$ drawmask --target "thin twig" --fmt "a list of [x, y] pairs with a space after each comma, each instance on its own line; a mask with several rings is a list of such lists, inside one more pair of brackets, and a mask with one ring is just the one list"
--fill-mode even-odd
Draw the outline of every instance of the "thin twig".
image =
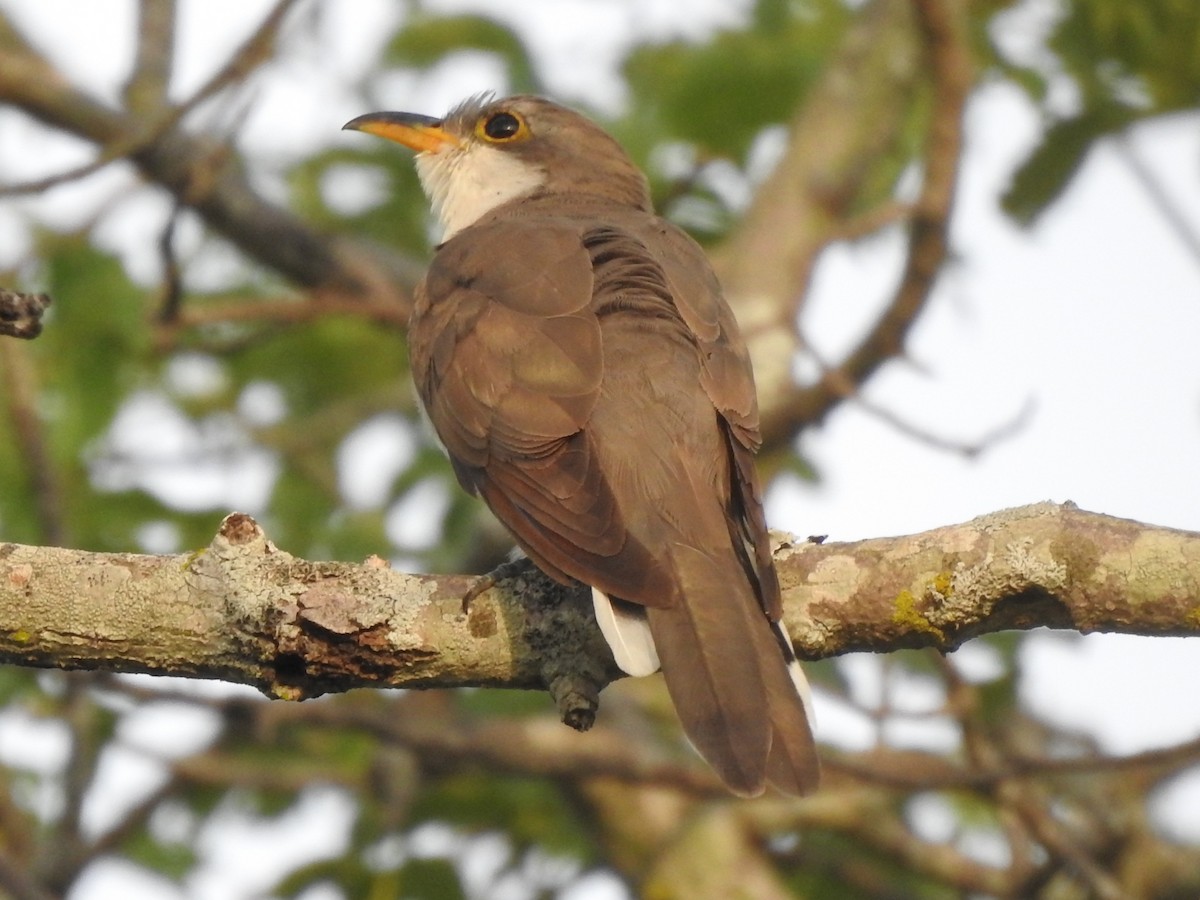
[[908, 254], [902, 279], [889, 304], [862, 341], [834, 369], [812, 387], [794, 393], [764, 426], [764, 443], [781, 438], [780, 429], [794, 430], [797, 424], [819, 422], [845, 396], [845, 383], [861, 385], [887, 361], [903, 353], [905, 337], [930, 297], [936, 278], [947, 256], [949, 226], [963, 142], [963, 111], [971, 88], [973, 67], [964, 22], [965, 11], [947, 0], [914, 0], [918, 25], [924, 37], [933, 90], [933, 108], [928, 141], [923, 160], [924, 182], [912, 210]]
[[159, 321], [163, 323], [173, 323], [178, 317], [183, 297], [183, 279], [182, 270], [175, 250], [174, 241], [182, 206], [181, 202], [177, 200], [159, 238], [158, 246], [163, 272], [163, 283], [160, 293], [161, 299], [159, 303]]
[[867, 399], [861, 389], [861, 385], [851, 380], [843, 369], [826, 363], [806, 342], [808, 355], [821, 367], [820, 380], [826, 383], [830, 389], [839, 392], [842, 399], [851, 401], [860, 409], [899, 432], [934, 449], [972, 459], [993, 448], [998, 444], [1018, 434], [1028, 423], [1036, 408], [1036, 401], [1031, 397], [1027, 398], [1017, 412], [1008, 419], [997, 424], [973, 441], [958, 441], [922, 428], [892, 411]]
[[1156, 174], [1146, 163], [1137, 151], [1127, 133], [1117, 136], [1115, 143], [1118, 156], [1125, 162], [1155, 207], [1196, 263], [1200, 263], [1200, 235], [1184, 213], [1181, 207], [1164, 188]]
[[240, 323], [260, 325], [293, 325], [337, 315], [352, 315], [383, 326], [402, 329], [407, 325], [408, 311], [398, 305], [364, 302], [353, 295], [334, 291], [314, 291], [306, 298], [239, 298], [190, 304], [167, 321], [160, 321], [155, 333], [155, 346], [161, 350], [172, 348], [179, 343], [182, 335], [207, 326]]
[[[1104, 900], [1121, 900], [1124, 894], [1119, 885], [1101, 866], [1089, 851], [1051, 811], [1049, 799], [1040, 787], [1024, 779], [1008, 778], [996, 782], [993, 793], [998, 808], [1007, 810], [1014, 814], [1013, 821], [1018, 828], [1023, 825], [1031, 838], [1039, 842], [1048, 853], [1066, 863], [1068, 869], [1085, 884], [1089, 896]], [[973, 765], [987, 770], [1003, 765], [1006, 749], [991, 733], [980, 713], [981, 705], [977, 687], [966, 682], [957, 669], [942, 655], [935, 657], [947, 685], [951, 705], [958, 710], [967, 756]], [[1056, 801], [1061, 805], [1065, 799], [1060, 795]]]
[[[363, 303], [407, 308], [411, 301], [408, 290], [416, 281], [422, 268], [412, 257], [359, 240], [327, 234], [292, 212], [265, 200], [251, 185], [243, 168], [228, 165], [214, 175], [212, 170], [213, 140], [175, 128], [130, 156], [144, 177], [185, 201], [215, 231], [223, 235], [251, 257], [303, 287], [334, 289], [360, 298]], [[0, 15], [0, 99], [48, 125], [100, 145], [109, 147], [140, 127], [136, 117], [102, 103], [73, 85]], [[199, 195], [194, 186], [203, 180], [209, 192]]]
[[997, 424], [972, 441], [957, 441], [921, 428], [883, 407], [868, 401], [859, 394], [855, 395], [855, 403], [862, 409], [899, 432], [934, 449], [959, 455], [969, 459], [975, 458], [1006, 440], [1018, 435], [1028, 423], [1036, 407], [1034, 398], [1027, 398], [1018, 411], [1007, 420]]
[[913, 212], [912, 203], [891, 200], [855, 216], [841, 223], [837, 232], [831, 236], [830, 241], [854, 241], [875, 234], [892, 225], [910, 220]]
[[270, 50], [283, 17], [297, 0], [278, 0], [276, 5], [252, 35], [239, 47], [225, 64], [190, 98], [178, 106], [170, 108], [144, 127], [135, 128], [105, 145], [96, 159], [88, 163], [55, 175], [29, 181], [0, 186], [0, 196], [24, 195], [43, 192], [54, 187], [89, 175], [115, 161], [134, 155], [158, 142], [185, 116], [197, 106], [232, 83], [242, 80], [269, 58]]
[[1124, 900], [1127, 896], [1117, 881], [1097, 863], [1092, 856], [1048, 810], [1049, 799], [1037, 796], [1027, 787], [1009, 800], [1008, 806], [1016, 811], [1035, 837], [1047, 850], [1066, 862], [1086, 890], [1086, 896], [1104, 900]]
[[1112, 756], [1056, 757], [1011, 754], [993, 766], [970, 769], [948, 762], [941, 757], [911, 752], [891, 751], [862, 754], [832, 754], [822, 760], [825, 767], [855, 778], [899, 789], [934, 790], [964, 788], [983, 788], [1009, 778], [1047, 778], [1065, 775], [1086, 775], [1110, 772], [1158, 769], [1166, 775], [1194, 766], [1200, 761], [1200, 738], [1164, 748], [1132, 754]]

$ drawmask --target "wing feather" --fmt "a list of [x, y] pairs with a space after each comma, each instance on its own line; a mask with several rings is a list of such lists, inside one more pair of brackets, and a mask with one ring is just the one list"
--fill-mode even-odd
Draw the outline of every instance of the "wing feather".
[[594, 275], [579, 223], [511, 222], [467, 228], [442, 247], [417, 297], [409, 336], [416, 383], [432, 422], [466, 488], [481, 495], [535, 562], [558, 580], [577, 579], [648, 606], [673, 603], [674, 586], [647, 548], [629, 533], [586, 425], [597, 402], [605, 369], [600, 322], [592, 307]]

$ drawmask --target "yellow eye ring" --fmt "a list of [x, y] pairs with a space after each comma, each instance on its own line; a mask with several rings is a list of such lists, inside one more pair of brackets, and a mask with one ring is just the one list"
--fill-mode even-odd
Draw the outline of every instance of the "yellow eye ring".
[[526, 139], [529, 135], [529, 131], [524, 119], [514, 113], [506, 111], [494, 112], [479, 120], [475, 129], [476, 135], [480, 138], [491, 143], [504, 143]]

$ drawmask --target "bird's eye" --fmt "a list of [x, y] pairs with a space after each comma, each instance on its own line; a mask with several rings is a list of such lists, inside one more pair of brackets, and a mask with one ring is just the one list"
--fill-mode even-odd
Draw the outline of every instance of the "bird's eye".
[[522, 121], [513, 114], [505, 112], [499, 112], [489, 117], [483, 124], [483, 132], [490, 139], [496, 141], [504, 141], [509, 140], [517, 136], [521, 130]]

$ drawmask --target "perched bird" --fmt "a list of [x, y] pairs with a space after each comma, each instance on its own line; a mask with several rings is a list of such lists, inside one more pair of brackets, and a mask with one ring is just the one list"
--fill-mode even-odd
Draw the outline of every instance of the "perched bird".
[[585, 117], [543, 98], [468, 98], [443, 118], [392, 112], [365, 114], [344, 126], [399, 142], [417, 152], [416, 169], [445, 233], [417, 294], [408, 336], [416, 388], [464, 489], [481, 496], [535, 564], [557, 581], [591, 585], [597, 618], [620, 668], [635, 676], [660, 668], [688, 738], [733, 792], [747, 797], [761, 793], [767, 783], [790, 795], [811, 792], [818, 782], [818, 764], [809, 723], [807, 686], [781, 623], [781, 601], [753, 458], [760, 442], [756, 393], [747, 351], [711, 268], [698, 244], [653, 212], [645, 178], [614, 139]]

